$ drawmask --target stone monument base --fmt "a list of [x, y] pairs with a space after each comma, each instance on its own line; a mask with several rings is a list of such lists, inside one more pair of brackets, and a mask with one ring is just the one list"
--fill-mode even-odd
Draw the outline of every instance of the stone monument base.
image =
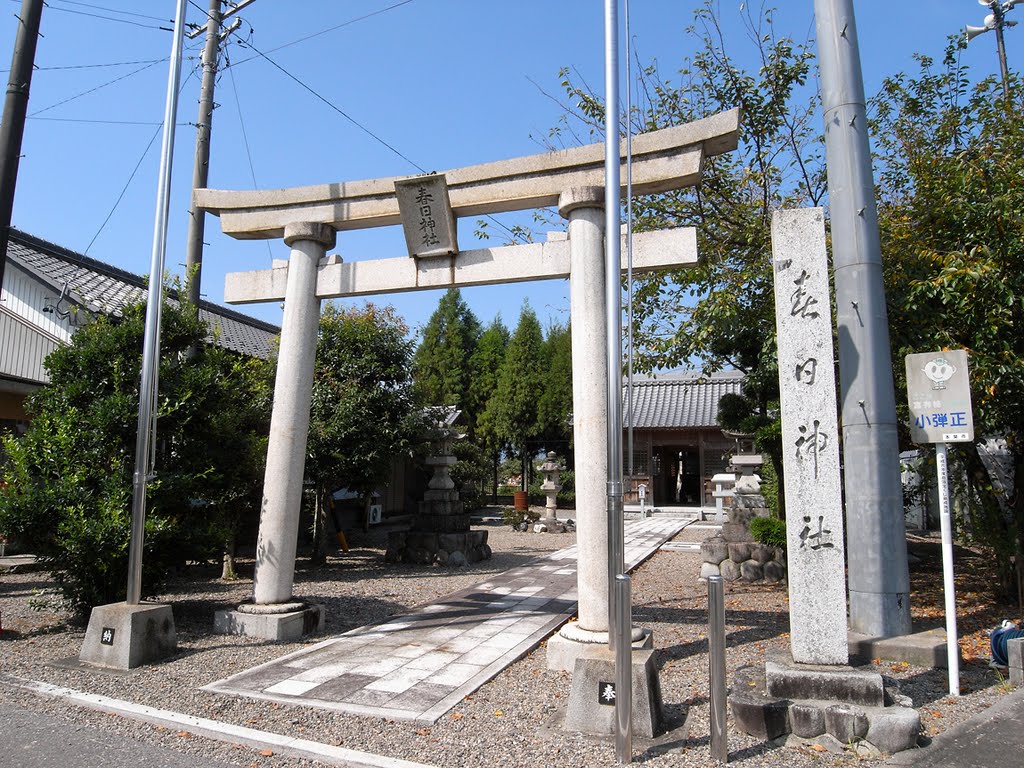
[[[554, 671], [564, 671], [571, 672], [575, 669], [576, 661], [580, 658], [586, 657], [589, 651], [599, 648], [607, 649], [609, 640], [608, 632], [591, 632], [580, 628], [576, 620], [564, 625], [559, 632], [549, 638], [546, 645], [547, 657], [547, 669]], [[653, 634], [650, 629], [633, 627], [633, 652], [653, 649]]]
[[147, 603], [132, 605], [123, 602], [93, 607], [79, 659], [83, 663], [105, 668], [127, 670], [164, 658], [177, 652], [176, 633], [171, 605]]
[[791, 734], [802, 739], [817, 739], [827, 735], [844, 746], [867, 742], [880, 752], [890, 754], [916, 747], [920, 727], [920, 717], [909, 699], [900, 693], [897, 683], [874, 672], [845, 666], [826, 666], [797, 664], [789, 660], [768, 660], [764, 667], [744, 667], [736, 671], [729, 701], [736, 727], [747, 734], [770, 740]]
[[259, 605], [249, 603], [241, 605], [235, 610], [223, 610], [215, 612], [214, 625], [214, 632], [220, 634], [244, 635], [274, 641], [292, 641], [321, 630], [324, 623], [324, 606], [319, 604], [296, 603]]
[[488, 531], [468, 531], [453, 533], [445, 533], [413, 530], [391, 532], [388, 536], [388, 546], [385, 556], [386, 562], [399, 563], [403, 562], [424, 565], [436, 564], [447, 566], [458, 566], [491, 558], [491, 550], [487, 543]]
[[[572, 684], [563, 728], [569, 731], [601, 735], [615, 733], [614, 690], [607, 690], [607, 686], [615, 683], [615, 658], [607, 646], [591, 646], [576, 659], [573, 671]], [[665, 724], [662, 699], [654, 650], [634, 650], [632, 656], [632, 726], [635, 735], [652, 739], [664, 730]]]
[[848, 650], [851, 657], [867, 661], [878, 659], [894, 662], [905, 662], [914, 666], [933, 668], [948, 668], [946, 634], [944, 629], [934, 629], [905, 635], [886, 637], [873, 637], [853, 632], [848, 632]]

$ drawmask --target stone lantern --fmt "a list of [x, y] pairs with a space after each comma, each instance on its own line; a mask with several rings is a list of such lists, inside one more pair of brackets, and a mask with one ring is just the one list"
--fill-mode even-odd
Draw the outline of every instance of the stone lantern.
[[556, 452], [547, 452], [546, 461], [538, 468], [544, 477], [544, 481], [540, 488], [546, 495], [545, 518], [543, 522], [551, 528], [553, 523], [557, 523], [557, 493], [562, 487], [558, 481], [561, 469], [556, 461]]

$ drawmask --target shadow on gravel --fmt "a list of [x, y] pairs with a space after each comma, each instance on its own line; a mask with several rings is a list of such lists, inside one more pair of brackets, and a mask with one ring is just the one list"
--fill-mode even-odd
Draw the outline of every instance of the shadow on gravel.
[[26, 582], [8, 582], [0, 578], [0, 597], [10, 598], [25, 597], [32, 598], [37, 591], [49, 590], [53, 588], [53, 582], [41, 574], [38, 581]]
[[[660, 607], [635, 610], [634, 621], [639, 625], [658, 622], [677, 626], [691, 626], [700, 635], [692, 641], [668, 646], [661, 649], [661, 654], [665, 660], [682, 659], [690, 656], [708, 653], [706, 634], [707, 622], [707, 611], [702, 609], [679, 609]], [[788, 617], [783, 613], [729, 609], [727, 613], [728, 626], [727, 633], [727, 647], [734, 647], [748, 643], [762, 642], [779, 636], [789, 631]], [[736, 624], [744, 627], [736, 630]]]

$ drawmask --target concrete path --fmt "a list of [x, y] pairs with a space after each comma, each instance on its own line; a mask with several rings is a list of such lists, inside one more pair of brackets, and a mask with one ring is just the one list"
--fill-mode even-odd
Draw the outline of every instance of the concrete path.
[[912, 766], [916, 768], [996, 768], [1020, 765], [1024, 754], [1024, 690], [1020, 689], [1005, 695], [999, 702], [962, 723], [936, 736], [927, 747], [901, 752], [886, 761], [885, 766]]
[[[466, 696], [533, 649], [576, 613], [576, 549], [575, 545], [509, 571], [380, 624], [363, 627], [206, 686], [203, 690], [357, 714], [432, 724]], [[650, 518], [625, 522], [625, 560], [630, 571], [688, 524], [686, 519]]]

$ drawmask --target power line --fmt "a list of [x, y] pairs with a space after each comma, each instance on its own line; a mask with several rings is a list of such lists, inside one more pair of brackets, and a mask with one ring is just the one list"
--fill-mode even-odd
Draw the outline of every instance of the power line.
[[159, 135], [163, 124], [162, 122], [157, 124], [156, 128], [134, 168], [111, 209], [95, 234], [85, 249], [84, 254], [88, 255], [89, 251], [110, 220], [126, 193], [130, 185], [158, 135]]
[[[137, 126], [158, 126], [163, 124], [159, 122], [99, 119], [71, 118], [47, 117], [29, 117], [28, 119], [43, 121], [94, 124], [128, 125]], [[180, 122], [175, 124], [180, 127], [191, 125], [193, 123], [185, 122]]]
[[[145, 60], [91, 64], [70, 65], [66, 65], [42, 67], [34, 67], [35, 71], [46, 71], [69, 70], [96, 68], [102, 68], [143, 64], [153, 64], [168, 61], [167, 57], [161, 59]], [[0, 72], [9, 72], [9, 69], [0, 69]]]
[[48, 0], [47, 5], [52, 8], [52, 2], [62, 3], [68, 5], [73, 5], [90, 8], [103, 11], [163, 22], [173, 22], [173, 19], [169, 19], [165, 18], [107, 7], [79, 1], [80, 0]]
[[152, 67], [160, 61], [154, 61], [140, 68], [102, 84], [45, 107], [32, 113], [29, 117], [35, 117], [47, 111], [94, 92], [132, 76]]
[[127, 24], [144, 28], [168, 31], [173, 31], [171, 28], [152, 24], [148, 24], [128, 19], [122, 19], [89, 12], [76, 10], [57, 6], [50, 6], [52, 11], [59, 11], [68, 13], [78, 15]]
[[[395, 9], [413, 2], [413, 0], [403, 0], [386, 7], [359, 17], [351, 19], [342, 23], [267, 50], [267, 53], [272, 53], [342, 28]], [[236, 61], [234, 66], [259, 58], [259, 56], [254, 56]]]
[[[156, 130], [153, 134], [111, 209], [84, 251], [85, 255], [88, 255], [89, 250], [101, 233], [115, 212], [121, 201], [124, 197], [131, 183], [146, 157], [156, 138], [160, 134], [163, 124], [162, 120], [157, 126]], [[183, 91], [185, 86], [192, 77], [194, 73], [190, 73], [188, 77], [181, 83], [179, 90], [179, 94]]]
[[[239, 96], [236, 82], [233, 71], [230, 67], [230, 63], [226, 50], [225, 53], [225, 67], [229, 72], [235, 99], [236, 108], [238, 113], [241, 130], [252, 181], [254, 189], [258, 188], [250, 146], [247, 136], [242, 109]], [[273, 259], [273, 254], [269, 240], [266, 241], [268, 253]]]
[[358, 128], [418, 170], [422, 173], [427, 173], [424, 169], [385, 140], [373, 132], [325, 97], [263, 53], [249, 42], [239, 40], [239, 44], [250, 48], [269, 63]]

